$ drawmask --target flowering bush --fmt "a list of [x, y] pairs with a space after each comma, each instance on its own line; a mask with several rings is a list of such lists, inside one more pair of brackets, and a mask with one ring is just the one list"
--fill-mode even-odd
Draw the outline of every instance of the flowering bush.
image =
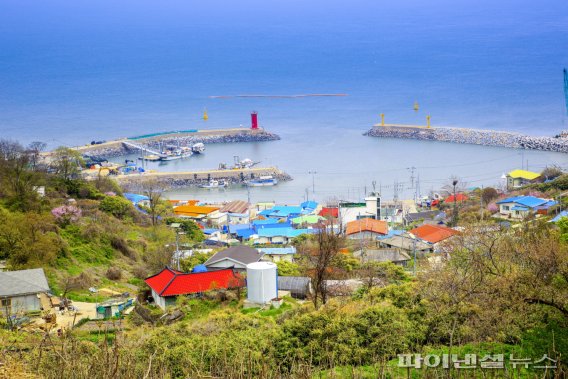
[[495, 202], [491, 202], [487, 207], [487, 210], [493, 213], [499, 211], [499, 208]]
[[68, 205], [65, 205], [52, 209], [51, 213], [55, 218], [56, 222], [63, 226], [69, 225], [70, 223], [78, 221], [80, 218], [82, 213], [80, 209], [74, 206]]
[[106, 196], [116, 196], [116, 193], [112, 191], [109, 191], [104, 193]]

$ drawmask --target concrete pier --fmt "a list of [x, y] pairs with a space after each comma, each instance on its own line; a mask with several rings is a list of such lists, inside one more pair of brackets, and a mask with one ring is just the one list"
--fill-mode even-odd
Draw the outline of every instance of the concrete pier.
[[510, 148], [539, 150], [568, 153], [568, 139], [555, 137], [539, 137], [524, 135], [517, 133], [502, 131], [462, 128], [438, 127], [386, 124], [377, 124], [363, 135], [376, 137], [424, 140], [491, 146], [505, 147]]
[[199, 142], [206, 143], [223, 143], [244, 142], [263, 141], [280, 140], [278, 135], [268, 132], [261, 128], [254, 130], [247, 128], [233, 128], [229, 129], [189, 130], [155, 133], [125, 138], [121, 138], [99, 144], [92, 144], [75, 147], [81, 154], [100, 157], [114, 157], [126, 154], [133, 149], [123, 142], [132, 142], [139, 145], [156, 148], [160, 143], [171, 144], [194, 144]]
[[275, 167], [252, 167], [254, 168], [218, 170], [204, 170], [176, 172], [146, 172], [139, 174], [131, 174], [127, 175], [111, 176], [114, 179], [121, 185], [127, 187], [145, 180], [155, 180], [171, 188], [178, 188], [195, 186], [206, 183], [210, 180], [218, 180], [222, 179], [231, 184], [241, 184], [248, 180], [262, 176], [271, 176], [281, 181], [285, 181], [293, 179], [288, 174]]

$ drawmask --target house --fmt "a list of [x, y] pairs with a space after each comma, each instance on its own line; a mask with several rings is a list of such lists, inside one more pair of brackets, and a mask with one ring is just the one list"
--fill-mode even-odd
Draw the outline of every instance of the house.
[[14, 314], [18, 312], [23, 312], [38, 311], [42, 309], [39, 294], [51, 292], [43, 269], [33, 269], [14, 271], [6, 271], [0, 272], [0, 313], [4, 313]]
[[535, 196], [518, 196], [514, 197], [506, 198], [495, 203], [499, 206], [499, 212], [500, 216], [509, 218], [518, 219], [518, 220], [523, 219], [533, 213], [541, 213], [547, 214], [549, 209], [556, 205], [556, 201], [534, 197]]
[[403, 217], [404, 223], [407, 226], [415, 222], [420, 222], [432, 220], [441, 223], [446, 217], [446, 213], [436, 210], [430, 210], [426, 211], [422, 211], [418, 212], [408, 213]]
[[403, 234], [387, 238], [382, 239], [379, 241], [379, 245], [384, 248], [389, 248], [398, 249], [399, 251], [403, 251], [410, 256], [413, 257], [415, 253], [420, 256], [433, 252], [434, 248], [432, 244], [428, 243], [417, 238], [413, 238], [410, 234]]
[[292, 262], [293, 260], [294, 254], [296, 254], [296, 249], [292, 246], [291, 247], [265, 248], [258, 248], [258, 251], [264, 254], [263, 259], [268, 259], [273, 262], [286, 261]]
[[227, 214], [227, 222], [230, 224], [234, 224], [249, 223], [249, 217], [250, 205], [247, 201], [238, 200], [236, 201], [232, 201], [224, 205], [220, 208], [219, 212]]
[[292, 219], [291, 222], [294, 225], [313, 225], [311, 226], [318, 224], [322, 221], [325, 220], [323, 217], [316, 215], [304, 215]]
[[184, 295], [193, 295], [217, 289], [228, 289], [244, 287], [244, 281], [240, 275], [231, 269], [227, 269], [195, 273], [186, 273], [165, 267], [162, 271], [145, 279], [145, 281], [151, 289], [151, 293], [155, 303], [164, 310], [175, 303], [177, 296]]
[[337, 219], [339, 216], [339, 208], [335, 207], [323, 207], [318, 214], [320, 216], [326, 218], [332, 218]]
[[238, 245], [236, 246], [232, 246], [215, 254], [204, 263], [208, 270], [217, 270], [221, 269], [232, 268], [239, 272], [246, 271], [246, 264], [252, 263], [260, 261], [263, 255], [264, 254], [255, 249], [244, 245]]
[[289, 291], [291, 296], [298, 299], [306, 299], [312, 292], [312, 287], [310, 277], [279, 276], [278, 277], [278, 291]]
[[470, 198], [468, 196], [462, 193], [459, 193], [454, 196], [453, 194], [444, 199], [444, 203], [446, 203], [453, 204], [454, 202], [461, 203], [466, 201]]
[[391, 262], [397, 265], [406, 267], [411, 258], [408, 253], [407, 253], [401, 249], [395, 248], [385, 248], [381, 249], [371, 249], [359, 250], [354, 252], [353, 256], [359, 258], [365, 262], [375, 262], [379, 263], [384, 262]]
[[524, 186], [528, 184], [539, 182], [541, 181], [541, 174], [525, 170], [513, 170], [506, 175], [507, 185], [508, 190], [516, 189]]
[[149, 206], [150, 204], [150, 198], [147, 196], [138, 194], [130, 193], [123, 193], [124, 197], [131, 202], [135, 206], [141, 206], [139, 205], [145, 206]]
[[204, 221], [209, 222], [213, 225], [218, 226], [226, 223], [227, 219], [227, 214], [220, 212], [218, 207], [203, 206], [197, 205], [182, 205], [174, 208], [174, 214], [179, 217], [184, 218], [189, 218], [198, 221]]
[[268, 218], [273, 218], [281, 220], [285, 220], [300, 216], [304, 210], [301, 206], [274, 206], [273, 208], [267, 209], [262, 211], [257, 214]]
[[290, 243], [292, 239], [299, 236], [303, 234], [309, 234], [314, 232], [314, 229], [295, 229], [291, 227], [282, 227], [278, 228], [266, 228], [258, 229], [257, 232], [258, 238], [254, 240], [254, 244], [282, 244], [284, 245]]
[[380, 236], [388, 235], [388, 224], [386, 221], [371, 219], [373, 218], [363, 218], [363, 219], [351, 221], [352, 222], [347, 223], [346, 231], [346, 235], [351, 239], [375, 239]]
[[439, 225], [425, 224], [408, 231], [413, 235], [421, 239], [422, 240], [434, 245], [447, 239], [455, 235], [459, 234], [459, 232], [451, 228], [445, 226]]

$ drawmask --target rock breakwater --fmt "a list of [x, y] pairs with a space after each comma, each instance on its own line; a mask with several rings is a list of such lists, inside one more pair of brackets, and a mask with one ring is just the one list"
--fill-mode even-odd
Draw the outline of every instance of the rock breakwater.
[[363, 135], [376, 137], [424, 140], [492, 146], [522, 149], [528, 149], [568, 153], [568, 139], [555, 137], [537, 137], [502, 131], [476, 129], [435, 127], [437, 128], [389, 127], [376, 126]]

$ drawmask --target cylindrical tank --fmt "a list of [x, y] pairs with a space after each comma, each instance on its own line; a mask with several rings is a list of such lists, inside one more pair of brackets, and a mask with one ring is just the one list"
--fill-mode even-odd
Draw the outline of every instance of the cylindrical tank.
[[251, 129], [258, 129], [258, 122], [257, 113], [258, 112], [254, 111], [252, 112], [251, 113]]
[[252, 302], [260, 304], [264, 304], [277, 297], [277, 265], [271, 262], [255, 262], [247, 265], [247, 299]]

